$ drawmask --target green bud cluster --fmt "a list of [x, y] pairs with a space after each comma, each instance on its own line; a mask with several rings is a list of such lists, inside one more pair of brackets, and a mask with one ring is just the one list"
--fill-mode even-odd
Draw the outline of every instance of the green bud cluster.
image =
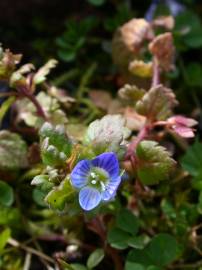
[[44, 164], [49, 166], [53, 166], [60, 167], [64, 166], [66, 161], [69, 157], [71, 153], [72, 146], [71, 142], [67, 136], [65, 132], [65, 130], [63, 126], [59, 125], [55, 127], [53, 127], [50, 123], [46, 122], [41, 128], [40, 130], [41, 152], [42, 159]]

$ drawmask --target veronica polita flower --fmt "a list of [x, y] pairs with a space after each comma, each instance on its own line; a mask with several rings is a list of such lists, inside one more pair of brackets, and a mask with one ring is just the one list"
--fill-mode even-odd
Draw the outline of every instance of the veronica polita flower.
[[79, 189], [79, 202], [81, 207], [85, 210], [91, 210], [97, 206], [101, 201], [107, 201], [111, 200], [114, 196], [119, 185], [121, 181], [121, 177], [119, 174], [119, 163], [117, 158], [115, 154], [111, 152], [107, 152], [97, 156], [97, 157], [92, 160], [83, 160], [78, 163], [74, 168], [71, 174], [71, 180], [72, 184], [75, 188]]

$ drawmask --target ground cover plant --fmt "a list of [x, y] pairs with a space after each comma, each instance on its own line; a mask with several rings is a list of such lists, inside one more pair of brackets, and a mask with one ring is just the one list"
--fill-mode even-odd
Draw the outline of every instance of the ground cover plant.
[[[202, 161], [200, 88], [202, 87], [200, 56], [202, 25], [199, 14], [191, 8], [191, 0], [180, 3], [176, 1], [152, 1], [140, 18], [134, 14], [132, 3], [126, 2], [88, 0], [85, 5], [98, 12], [112, 5], [115, 11], [114, 16], [106, 16], [104, 21], [94, 14], [78, 20], [74, 18], [67, 20], [61, 33], [55, 36], [53, 48], [49, 48], [47, 54], [49, 59], [44, 65], [39, 66], [39, 56], [33, 58], [33, 63], [24, 61], [22, 55], [14, 50], [7, 49], [3, 43], [0, 48], [0, 81], [1, 93], [0, 122], [1, 126], [0, 135], [0, 270], [36, 270], [40, 269], [57, 270], [77, 270], [104, 269], [129, 270], [202, 269], [201, 215], [202, 211]], [[36, 38], [32, 45], [45, 62], [45, 48]], [[45, 46], [51, 40], [46, 39]]]

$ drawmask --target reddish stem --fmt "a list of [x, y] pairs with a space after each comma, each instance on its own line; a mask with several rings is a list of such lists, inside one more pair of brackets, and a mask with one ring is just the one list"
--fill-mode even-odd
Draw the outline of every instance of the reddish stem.
[[147, 137], [148, 134], [151, 129], [151, 125], [147, 124], [146, 123], [144, 127], [143, 125], [143, 127], [139, 132], [136, 138], [135, 137], [133, 141], [132, 141], [128, 147], [126, 155], [126, 159], [129, 159], [131, 156], [132, 155], [133, 157], [135, 149], [140, 142], [146, 137]]
[[[132, 166], [135, 166], [135, 160], [134, 153], [135, 155], [135, 150], [138, 144], [146, 137], [147, 137], [151, 129], [154, 127], [155, 123], [154, 123], [150, 120], [152, 122], [147, 122], [139, 132], [136, 138], [129, 144], [126, 155], [125, 159], [128, 160], [128, 159], [131, 160]], [[160, 71], [158, 61], [155, 56], [153, 59], [153, 71], [152, 82], [151, 87], [154, 87], [160, 83]]]
[[36, 107], [37, 113], [37, 114], [45, 120], [48, 120], [43, 109], [40, 104], [36, 98], [28, 89], [24, 87], [21, 87], [17, 89], [17, 90], [30, 100], [34, 105]]
[[153, 71], [152, 82], [151, 87], [154, 87], [160, 83], [160, 71], [158, 61], [155, 56], [153, 59]]
[[107, 244], [106, 243], [107, 234], [105, 226], [103, 222], [102, 217], [96, 217], [88, 224], [88, 228], [99, 236], [103, 243], [104, 248], [106, 252], [113, 261], [113, 262], [115, 266], [115, 270], [123, 270], [123, 265], [122, 260], [117, 251], [117, 250], [111, 247]]

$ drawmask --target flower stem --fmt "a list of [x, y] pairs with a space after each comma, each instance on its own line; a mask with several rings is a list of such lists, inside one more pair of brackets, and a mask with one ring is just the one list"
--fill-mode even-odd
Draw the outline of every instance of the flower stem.
[[134, 138], [128, 147], [126, 155], [126, 160], [129, 159], [130, 159], [130, 157], [134, 155], [134, 152], [137, 146], [144, 138], [148, 136], [148, 134], [151, 129], [151, 125], [147, 124], [145, 124], [141, 130], [139, 132], [136, 138]]
[[160, 83], [160, 71], [158, 61], [155, 56], [153, 59], [153, 73], [151, 87], [154, 87]]
[[[147, 119], [147, 122], [142, 128], [139, 132], [136, 138], [129, 144], [126, 155], [125, 159], [127, 160], [130, 159], [133, 166], [134, 160], [135, 149], [140, 142], [146, 137], [147, 137], [149, 133], [152, 129], [154, 127], [155, 123], [149, 122]], [[151, 87], [154, 87], [160, 83], [160, 71], [158, 62], [156, 58], [157, 57], [153, 57], [153, 73]]]
[[53, 263], [55, 262], [52, 258], [37, 250], [23, 244], [12, 238], [9, 238], [8, 243], [9, 244], [14, 247], [22, 249], [29, 253], [33, 254], [41, 258], [42, 258], [48, 262]]
[[34, 105], [37, 111], [37, 114], [45, 120], [48, 120], [43, 109], [40, 104], [36, 98], [27, 88], [23, 87], [19, 87], [17, 90], [24, 96], [28, 98]]
[[112, 247], [105, 243], [107, 236], [107, 234], [105, 226], [103, 220], [101, 216], [97, 217], [95, 217], [88, 225], [88, 229], [89, 229], [94, 232], [99, 236], [103, 243], [103, 248], [104, 246], [105, 251], [108, 255], [112, 259], [115, 266], [115, 270], [123, 270], [123, 266], [122, 259], [116, 249], [112, 248]]

